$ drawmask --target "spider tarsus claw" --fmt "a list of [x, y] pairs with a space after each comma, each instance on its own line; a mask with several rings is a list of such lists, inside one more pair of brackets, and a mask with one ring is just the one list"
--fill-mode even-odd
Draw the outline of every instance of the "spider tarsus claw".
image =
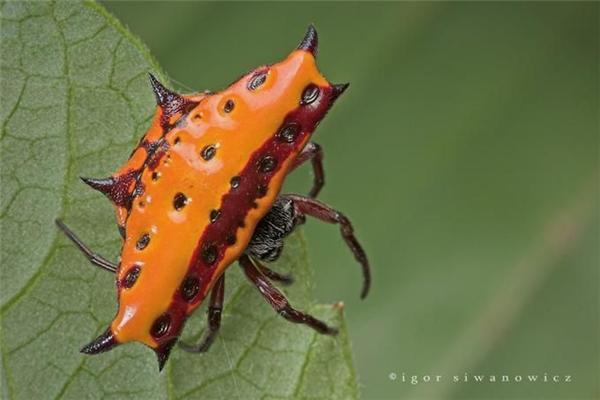
[[292, 275], [281, 275], [279, 281], [282, 285], [288, 286], [293, 284], [294, 283], [294, 279]]
[[184, 351], [189, 352], [195, 352], [196, 348], [184, 342], [178, 342], [178, 347]]
[[367, 296], [369, 292], [369, 285], [365, 285], [362, 290], [360, 296], [361, 300], [364, 300]]
[[327, 326], [327, 331], [321, 332], [323, 334], [331, 336], [336, 336], [339, 334], [339, 330], [337, 328], [333, 327], [331, 327]]
[[178, 342], [178, 346], [184, 351], [191, 353], [203, 353], [207, 351], [208, 347], [204, 345], [198, 346], [196, 346], [190, 345], [184, 342]]

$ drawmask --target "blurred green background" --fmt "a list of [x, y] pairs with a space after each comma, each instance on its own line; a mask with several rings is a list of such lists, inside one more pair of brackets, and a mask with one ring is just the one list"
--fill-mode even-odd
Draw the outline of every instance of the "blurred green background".
[[[144, 41], [181, 91], [218, 90], [249, 69], [281, 59], [299, 42], [309, 22], [316, 24], [320, 35], [319, 67], [332, 82], [351, 82], [351, 86], [313, 137], [325, 150], [326, 186], [320, 198], [349, 214], [373, 264], [373, 288], [366, 301], [359, 301], [360, 271], [334, 227], [309, 222], [306, 229], [312, 265], [316, 269], [319, 302], [344, 301], [363, 398], [449, 398], [590, 399], [599, 397], [598, 300], [598, 3], [280, 3], [106, 2], [102, 4]], [[561, 375], [560, 383], [452, 383], [452, 376], [468, 374]], [[311, 184], [310, 168], [303, 167], [290, 181], [287, 190], [306, 192]], [[402, 375], [444, 375], [444, 382], [415, 385], [402, 381]], [[572, 382], [564, 382], [564, 375], [571, 375]]]

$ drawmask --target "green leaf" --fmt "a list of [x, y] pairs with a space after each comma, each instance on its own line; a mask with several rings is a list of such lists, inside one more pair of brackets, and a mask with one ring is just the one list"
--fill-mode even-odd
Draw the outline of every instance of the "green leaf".
[[[209, 353], [195, 356], [175, 349], [164, 373], [158, 373], [154, 353], [141, 345], [125, 345], [93, 358], [79, 354], [79, 348], [101, 331], [111, 321], [116, 309], [114, 276], [91, 266], [56, 229], [52, 220], [62, 217], [99, 253], [115, 258], [120, 246], [111, 207], [105, 198], [82, 185], [77, 176], [104, 176], [119, 167], [148, 125], [154, 105], [146, 74], [149, 70], [164, 76], [144, 46], [98, 5], [66, 2], [48, 3], [2, 2], [2, 137], [2, 194], [1, 198], [2, 260], [0, 301], [2, 322], [2, 397], [10, 399], [55, 398], [79, 399], [110, 398], [273, 398], [358, 398], [358, 390], [341, 306], [313, 305], [312, 277], [301, 232], [292, 236], [276, 269], [293, 273], [297, 281], [287, 292], [294, 306], [310, 311], [342, 330], [336, 338], [322, 336], [307, 327], [291, 324], [278, 317], [234, 266], [227, 274], [225, 313], [219, 338]], [[197, 340], [205, 324], [204, 312], [197, 312], [187, 325], [183, 339]]]
[[[357, 297], [352, 261], [343, 243], [334, 240], [332, 227], [307, 222], [306, 231], [318, 281], [317, 298], [343, 299], [364, 399], [600, 399], [598, 362], [600, 329], [598, 247], [599, 239], [598, 174], [599, 44], [598, 2], [218, 2], [155, 2], [140, 13], [137, 3], [106, 1], [106, 6], [143, 39], [171, 75], [189, 87], [214, 86], [261, 62], [276, 60], [298, 40], [309, 21], [318, 27], [320, 38], [318, 62], [326, 76], [336, 82], [348, 81], [352, 84], [314, 135], [325, 152], [327, 183], [320, 198], [344, 211], [351, 219], [372, 261], [375, 277], [370, 297], [362, 303]], [[572, 374], [573, 382], [554, 384], [453, 382], [453, 374]], [[401, 382], [401, 375], [445, 375], [442, 383]], [[310, 178], [308, 167], [292, 175], [287, 183], [303, 191]], [[548, 240], [555, 231], [567, 233], [562, 240]], [[593, 206], [580, 208], [579, 201]]]

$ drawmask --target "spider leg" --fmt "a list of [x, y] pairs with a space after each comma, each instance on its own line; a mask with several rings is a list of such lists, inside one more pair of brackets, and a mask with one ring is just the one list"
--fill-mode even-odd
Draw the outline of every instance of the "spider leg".
[[314, 175], [313, 182], [313, 186], [308, 196], [315, 199], [324, 185], [324, 171], [322, 163], [324, 155], [323, 151], [320, 145], [314, 142], [308, 142], [292, 163], [291, 170], [295, 169], [306, 161], [311, 160]]
[[180, 342], [179, 345], [184, 351], [196, 353], [206, 352], [210, 347], [214, 341], [220, 328], [224, 295], [224, 274], [222, 274], [215, 284], [211, 291], [211, 295], [207, 312], [208, 320], [207, 330], [200, 342], [196, 345], [190, 345]]
[[291, 285], [293, 282], [293, 277], [288, 274], [281, 274], [269, 268], [263, 263], [254, 257], [252, 260], [261, 273], [265, 275], [268, 278], [274, 281], [279, 282], [284, 285]]
[[284, 240], [294, 229], [301, 222], [297, 217], [291, 200], [279, 197], [275, 202], [267, 214], [260, 220], [246, 249], [246, 254], [250, 256], [259, 270], [266, 276], [272, 280], [281, 282], [283, 284], [291, 284], [293, 281], [291, 275], [284, 275], [276, 272], [268, 268], [263, 262], [271, 262], [276, 260], [281, 254], [284, 244]]
[[317, 200], [304, 196], [293, 194], [281, 196], [292, 201], [297, 214], [302, 215], [308, 215], [316, 218], [324, 222], [339, 224], [342, 236], [348, 246], [354, 255], [355, 259], [361, 264], [363, 275], [363, 287], [361, 293], [361, 298], [365, 298], [368, 293], [370, 285], [370, 266], [366, 254], [354, 235], [352, 226], [347, 217], [340, 212]]
[[73, 232], [60, 220], [56, 218], [55, 223], [59, 228], [77, 247], [86, 257], [92, 264], [110, 272], [116, 273], [117, 269], [117, 265], [109, 261], [103, 257], [95, 253]]
[[330, 327], [323, 322], [308, 314], [297, 310], [293, 308], [283, 294], [276, 288], [265, 278], [247, 255], [244, 255], [238, 260], [246, 276], [255, 286], [268, 303], [284, 318], [292, 322], [306, 324], [320, 333], [324, 334], [333, 335], [337, 334], [337, 329]]

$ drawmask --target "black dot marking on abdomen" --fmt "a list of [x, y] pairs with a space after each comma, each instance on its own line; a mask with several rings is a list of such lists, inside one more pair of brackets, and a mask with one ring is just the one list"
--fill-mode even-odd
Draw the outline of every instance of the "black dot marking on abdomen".
[[259, 185], [257, 188], [257, 198], [261, 198], [265, 196], [266, 195], [268, 191], [268, 187], [264, 185]]
[[304, 106], [311, 104], [317, 99], [320, 93], [320, 89], [315, 85], [313, 84], [309, 84], [304, 90], [301, 97], [301, 101], [300, 104]]
[[209, 217], [210, 218], [210, 222], [213, 223], [217, 221], [217, 220], [221, 214], [220, 210], [214, 209], [212, 210], [211, 211]]
[[228, 234], [226, 237], [226, 241], [228, 245], [233, 245], [235, 244], [237, 240], [235, 234]]
[[171, 317], [167, 314], [163, 314], [155, 320], [152, 326], [150, 331], [151, 335], [155, 338], [159, 338], [165, 335], [168, 331], [170, 327], [171, 323]]
[[277, 161], [274, 157], [267, 155], [260, 160], [258, 166], [258, 171], [262, 173], [266, 173], [270, 172], [274, 170], [277, 164]]
[[200, 283], [198, 277], [189, 275], [184, 280], [181, 286], [181, 294], [183, 299], [188, 302], [192, 301], [199, 291], [200, 287]]
[[263, 84], [266, 80], [268, 71], [261, 71], [253, 76], [247, 85], [248, 90], [253, 91], [255, 90]]
[[206, 264], [210, 266], [215, 263], [218, 253], [217, 247], [213, 244], [205, 244], [202, 249], [201, 255]]
[[206, 161], [208, 161], [214, 157], [216, 153], [216, 149], [215, 145], [207, 145], [202, 149], [201, 153], [201, 157]]
[[185, 207], [188, 201], [188, 198], [183, 193], [179, 192], [174, 197], [173, 201], [173, 205], [176, 211], [179, 211]]
[[234, 101], [230, 99], [228, 100], [227, 100], [224, 106], [224, 111], [225, 113], [229, 113], [234, 110], [235, 105]]
[[296, 139], [299, 133], [300, 129], [299, 125], [295, 122], [292, 121], [285, 124], [279, 132], [278, 131], [277, 137], [282, 141], [289, 143], [293, 143]]
[[239, 187], [241, 182], [241, 178], [239, 176], [235, 176], [231, 178], [230, 184], [232, 189], [235, 189]]
[[122, 281], [122, 287], [127, 288], [127, 289], [133, 287], [137, 280], [140, 274], [141, 270], [141, 268], [137, 265], [136, 265], [131, 268], [128, 271]]
[[138, 250], [142, 250], [146, 248], [150, 241], [150, 236], [147, 232], [140, 237], [136, 243], [136, 249]]
[[155, 172], [152, 172], [151, 177], [152, 181], [156, 181], [160, 178], [161, 174], [161, 173], [157, 171], [153, 171]]

